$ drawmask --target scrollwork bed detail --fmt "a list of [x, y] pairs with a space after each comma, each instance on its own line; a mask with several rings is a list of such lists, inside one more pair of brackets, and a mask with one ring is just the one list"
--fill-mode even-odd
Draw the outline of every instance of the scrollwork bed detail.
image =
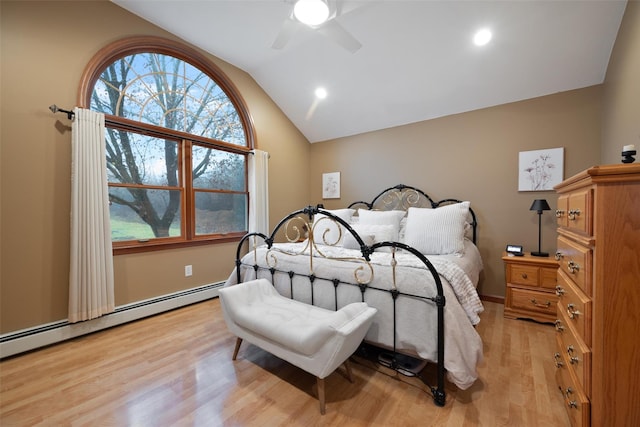
[[[227, 284], [238, 283], [259, 277], [269, 278], [272, 284], [288, 297], [335, 310], [357, 299], [378, 308], [385, 320], [380, 320], [372, 334], [374, 345], [379, 342], [394, 355], [389, 366], [400, 371], [395, 355], [400, 354], [397, 343], [398, 336], [406, 333], [406, 329], [421, 329], [422, 321], [415, 325], [407, 327], [406, 312], [425, 311], [424, 316], [435, 323], [435, 338], [424, 337], [425, 341], [435, 340], [434, 356], [427, 358], [436, 364], [436, 386], [429, 386], [436, 406], [444, 406], [446, 400], [445, 385], [445, 307], [449, 301], [443, 286], [439, 272], [430, 260], [417, 249], [399, 241], [382, 241], [371, 243], [357, 232], [349, 221], [321, 207], [309, 206], [289, 214], [279, 222], [269, 236], [261, 233], [249, 233], [239, 242], [236, 253], [236, 267]], [[368, 209], [378, 209], [379, 202], [386, 209], [417, 207], [425, 200], [431, 208], [458, 201], [451, 199], [435, 202], [421, 190], [403, 184], [383, 191], [371, 202], [354, 202], [349, 207], [364, 205]], [[351, 236], [355, 244], [353, 250], [345, 250], [337, 246]], [[406, 281], [416, 277], [424, 277], [412, 288], [406, 286]], [[303, 257], [307, 260], [304, 270], [292, 261]], [[471, 211], [474, 243], [477, 221]], [[403, 336], [401, 340], [404, 348], [407, 338]], [[276, 238], [285, 242], [276, 244]]]

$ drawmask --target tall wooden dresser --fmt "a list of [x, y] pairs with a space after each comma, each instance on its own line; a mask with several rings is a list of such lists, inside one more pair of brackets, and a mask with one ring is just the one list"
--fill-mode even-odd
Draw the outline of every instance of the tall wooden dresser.
[[556, 379], [573, 426], [640, 426], [640, 165], [632, 164], [593, 166], [554, 187], [559, 195], [557, 208], [558, 232], [556, 258], [559, 262], [557, 291], [558, 301], [556, 327], [557, 348], [553, 358], [556, 365]]

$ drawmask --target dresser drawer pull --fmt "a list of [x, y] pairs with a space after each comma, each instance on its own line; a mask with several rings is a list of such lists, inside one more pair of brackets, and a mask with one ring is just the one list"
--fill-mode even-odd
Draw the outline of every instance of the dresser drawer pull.
[[562, 322], [560, 320], [556, 320], [554, 323], [555, 327], [558, 332], [563, 332], [564, 330], [564, 326], [562, 326]]
[[557, 209], [555, 212], [555, 216], [558, 218], [560, 218], [564, 215], [565, 211], [563, 210]]
[[551, 306], [551, 302], [549, 301], [548, 301], [545, 303], [538, 303], [536, 299], [534, 298], [529, 301], [535, 306], [541, 308], [548, 308]]
[[555, 260], [560, 261], [564, 256], [564, 254], [563, 254], [559, 251], [558, 250], [555, 254]]
[[576, 401], [570, 401], [568, 402], [567, 403], [568, 407], [571, 408], [578, 408], [578, 405]]
[[561, 356], [559, 352], [556, 352], [554, 355], [554, 359], [556, 368], [561, 368], [563, 365], [562, 361], [560, 360], [561, 358]]
[[570, 319], [575, 319], [581, 314], [580, 311], [575, 309], [575, 305], [571, 303], [567, 304], [567, 312]]
[[571, 260], [567, 264], [568, 270], [571, 272], [569, 273], [576, 274], [580, 269], [580, 265]]
[[579, 358], [575, 356], [573, 356], [574, 348], [571, 344], [567, 348], [567, 353], [570, 359], [570, 364], [578, 364], [579, 362]]
[[565, 294], [565, 290], [559, 285], [558, 284], [555, 288], [556, 290], [556, 294], [557, 296], [561, 296]]
[[575, 209], [573, 210], [569, 210], [568, 215], [568, 219], [571, 220], [576, 220], [577, 218], [581, 213], [580, 209]]
[[528, 277], [529, 276], [525, 273], [521, 273], [521, 277], [524, 279], [527, 279]]

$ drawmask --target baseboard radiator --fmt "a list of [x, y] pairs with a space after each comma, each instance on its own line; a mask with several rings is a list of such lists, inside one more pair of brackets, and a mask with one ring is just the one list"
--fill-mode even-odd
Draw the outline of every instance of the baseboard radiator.
[[5, 334], [0, 336], [0, 359], [60, 342], [153, 315], [216, 297], [218, 296], [218, 289], [223, 286], [225, 282], [219, 282], [153, 298], [117, 307], [115, 312], [98, 318], [83, 322], [73, 323], [63, 320]]

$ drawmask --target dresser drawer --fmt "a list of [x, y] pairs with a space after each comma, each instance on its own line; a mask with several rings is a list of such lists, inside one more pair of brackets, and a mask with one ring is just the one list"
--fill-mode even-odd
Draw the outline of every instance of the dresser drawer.
[[557, 276], [558, 268], [557, 267], [553, 268], [541, 268], [540, 272], [541, 276], [540, 286], [547, 289], [555, 289], [557, 285]]
[[555, 357], [557, 366], [559, 358], [557, 357], [562, 356], [563, 360], [561, 363], [565, 363], [565, 368], [571, 370], [578, 383], [582, 388], [587, 397], [591, 398], [591, 351], [589, 347], [568, 328], [562, 333], [556, 333], [556, 337], [557, 347]]
[[567, 209], [567, 222], [566, 224], [568, 228], [586, 235], [592, 235], [592, 191], [590, 188], [572, 193], [568, 196]]
[[592, 267], [592, 252], [590, 248], [585, 247], [560, 235], [557, 240], [557, 249], [556, 258], [560, 263], [560, 268], [587, 296], [592, 297], [591, 281]]
[[557, 223], [558, 227], [568, 227], [567, 221], [568, 201], [569, 195], [559, 195], [557, 202], [557, 207], [555, 213], [557, 219]]
[[567, 362], [564, 356], [560, 355], [563, 361], [560, 367], [556, 360], [556, 371], [555, 375], [559, 390], [562, 395], [566, 409], [573, 427], [590, 427], [590, 401], [583, 392], [580, 386], [576, 381], [567, 367]]
[[563, 314], [565, 323], [570, 324], [577, 333], [588, 346], [592, 346], [592, 332], [591, 328], [592, 314], [592, 300], [576, 287], [566, 275], [563, 271], [558, 273], [558, 284], [556, 290], [559, 299], [558, 306], [558, 313]]
[[516, 309], [525, 310], [529, 312], [536, 312], [556, 316], [556, 305], [559, 297], [552, 293], [538, 292], [531, 290], [523, 289], [512, 287], [508, 287], [509, 297], [511, 308]]

